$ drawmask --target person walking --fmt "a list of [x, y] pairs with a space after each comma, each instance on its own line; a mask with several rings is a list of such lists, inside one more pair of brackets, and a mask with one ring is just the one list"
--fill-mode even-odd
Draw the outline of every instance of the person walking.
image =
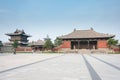
[[13, 52], [13, 54], [16, 54], [16, 49], [14, 47]]

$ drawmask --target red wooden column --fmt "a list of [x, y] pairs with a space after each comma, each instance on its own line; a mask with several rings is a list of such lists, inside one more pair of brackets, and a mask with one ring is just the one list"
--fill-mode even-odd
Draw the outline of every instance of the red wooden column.
[[80, 41], [78, 41], [78, 49], [80, 49]]
[[89, 48], [90, 44], [89, 43], [90, 43], [88, 39], [87, 43], [88, 42], [88, 49], [90, 49], [90, 46]]

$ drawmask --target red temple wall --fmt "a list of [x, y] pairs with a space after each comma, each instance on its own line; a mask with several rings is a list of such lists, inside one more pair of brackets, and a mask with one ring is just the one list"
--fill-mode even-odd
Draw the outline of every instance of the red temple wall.
[[97, 48], [108, 48], [107, 44], [107, 40], [98, 40], [97, 43]]
[[[98, 40], [97, 43], [97, 48], [108, 48], [107, 44], [107, 40]], [[62, 46], [61, 44], [61, 48], [71, 48], [71, 42], [69, 41], [63, 41]]]
[[62, 46], [61, 44], [61, 48], [70, 48], [71, 46], [71, 42], [69, 41], [63, 41]]
[[32, 48], [30, 47], [19, 47], [15, 50], [18, 52], [32, 52]]

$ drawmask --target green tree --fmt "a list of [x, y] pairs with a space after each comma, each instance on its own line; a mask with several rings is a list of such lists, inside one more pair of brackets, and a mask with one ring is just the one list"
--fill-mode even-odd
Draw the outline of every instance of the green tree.
[[118, 44], [118, 40], [116, 40], [112, 38], [111, 37], [108, 41], [108, 47], [111, 48], [111, 46], [116, 45]]
[[2, 41], [0, 41], [0, 48], [3, 46]]
[[2, 45], [3, 47], [2, 41], [0, 41], [0, 52], [1, 50]]
[[54, 46], [50, 38], [48, 36], [45, 40], [44, 47], [45, 48], [48, 50], [52, 49]]
[[57, 37], [54, 41], [54, 45], [56, 46], [60, 46], [62, 43], [62, 39], [58, 38]]
[[12, 45], [14, 49], [14, 54], [16, 54], [16, 48], [17, 48], [19, 44], [17, 40], [15, 40]]

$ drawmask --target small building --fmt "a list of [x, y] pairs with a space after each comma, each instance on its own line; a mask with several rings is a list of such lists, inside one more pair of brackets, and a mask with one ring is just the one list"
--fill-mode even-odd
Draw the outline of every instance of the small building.
[[18, 41], [20, 46], [27, 46], [28, 45], [28, 41], [29, 41], [27, 38], [32, 36], [27, 34], [23, 31], [25, 30], [21, 30], [15, 29], [17, 30], [13, 33], [8, 33], [5, 35], [12, 37], [8, 40], [12, 43], [16, 40]]
[[31, 46], [33, 50], [37, 51], [41, 51], [45, 48], [43, 48], [45, 42], [41, 40], [36, 40], [38, 41], [33, 41], [29, 43], [29, 46]]
[[61, 46], [62, 49], [97, 49], [104, 48], [108, 48], [107, 44], [107, 40], [110, 38], [116, 37], [114, 36], [116, 35], [111, 35], [97, 32], [95, 31], [91, 28], [92, 29], [86, 30], [78, 30], [74, 29], [74, 31], [66, 35], [61, 36], [58, 38], [62, 39], [63, 42]]
[[7, 42], [2, 44], [4, 45], [1, 47], [1, 52], [5, 53], [9, 53], [13, 52], [13, 45], [12, 47], [11, 43]]

